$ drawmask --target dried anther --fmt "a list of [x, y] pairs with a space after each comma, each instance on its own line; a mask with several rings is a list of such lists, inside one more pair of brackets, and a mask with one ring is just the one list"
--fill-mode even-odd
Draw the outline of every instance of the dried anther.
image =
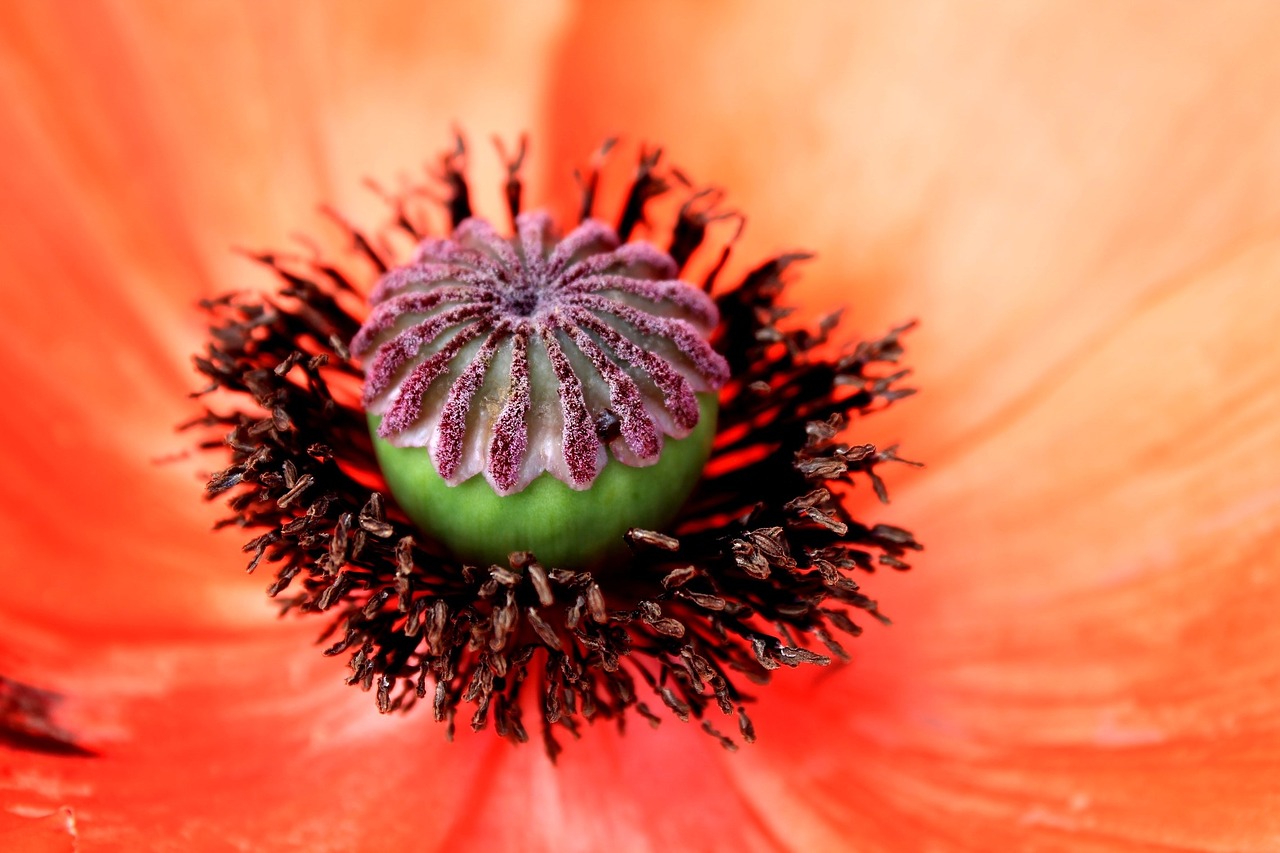
[[[768, 260], [730, 288], [718, 284], [732, 242], [710, 250], [708, 270], [694, 287], [670, 285], [677, 269], [693, 269], [718, 221], [742, 219], [716, 210], [721, 198], [663, 167], [660, 150], [645, 151], [614, 228], [591, 219], [608, 145], [582, 180], [582, 224], [556, 243], [546, 217], [520, 213], [522, 145], [508, 157], [504, 193], [517, 233], [510, 241], [473, 219], [461, 142], [440, 161], [448, 232], [423, 243], [431, 188], [383, 194], [392, 208], [392, 231], [364, 233], [338, 219], [356, 253], [349, 266], [266, 253], [254, 258], [279, 274], [284, 287], [269, 300], [226, 298], [205, 303], [215, 322], [197, 368], [207, 379], [208, 410], [189, 426], [215, 430], [203, 446], [224, 448], [231, 463], [208, 480], [207, 495], [225, 497], [232, 512], [222, 525], [252, 529], [250, 569], [273, 566], [271, 592], [286, 611], [325, 612], [327, 654], [350, 656], [349, 682], [373, 693], [380, 711], [403, 711], [424, 700], [452, 734], [457, 716], [516, 742], [529, 739], [524, 715], [537, 714], [542, 741], [553, 758], [586, 721], [627, 717], [696, 719], [726, 749], [757, 736], [746, 709], [753, 685], [767, 685], [774, 670], [846, 657], [837, 635], [858, 636], [858, 612], [884, 619], [854, 578], [879, 566], [902, 568], [919, 543], [901, 527], [861, 524], [848, 512], [848, 491], [860, 484], [886, 498], [877, 466], [900, 460], [895, 450], [840, 442], [849, 421], [903, 398], [900, 329], [843, 351], [829, 341], [838, 317], [827, 318], [814, 330], [789, 326], [779, 301], [799, 253]], [[378, 444], [422, 453], [442, 480], [478, 481], [518, 499], [520, 485], [539, 482], [539, 463], [566, 489], [607, 474], [602, 449], [643, 461], [692, 427], [688, 397], [723, 385], [709, 463], [696, 491], [669, 526], [638, 523], [616, 535], [618, 548], [589, 571], [533, 548], [512, 548], [491, 559], [460, 561], [387, 497], [359, 391], [366, 366], [370, 404], [383, 416]], [[635, 231], [654, 237], [648, 205], [679, 186], [688, 188], [663, 251], [629, 241]], [[677, 332], [665, 348], [628, 313], [637, 305], [708, 335], [709, 345]], [[543, 402], [560, 411], [559, 432], [527, 419], [521, 391], [540, 382]], [[568, 404], [557, 389], [557, 346], [592, 386]], [[537, 346], [556, 385], [518, 366]], [[440, 436], [427, 452], [392, 445], [415, 432]], [[431, 359], [472, 325], [479, 327], [450, 358]], [[469, 400], [486, 400], [491, 422], [477, 425]], [[416, 257], [397, 258], [396, 234], [419, 247]], [[653, 308], [655, 290], [676, 294], [673, 308]], [[377, 281], [376, 307], [367, 314], [361, 294]], [[439, 368], [455, 380], [436, 389], [426, 376]], [[430, 411], [406, 386], [440, 398]], [[520, 432], [498, 424], [525, 424], [525, 449], [516, 453]], [[622, 309], [597, 301], [617, 297]]]

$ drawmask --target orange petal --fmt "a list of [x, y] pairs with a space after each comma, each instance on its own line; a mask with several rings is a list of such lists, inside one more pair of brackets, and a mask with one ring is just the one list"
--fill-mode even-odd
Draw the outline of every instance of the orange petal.
[[[1011, 419], [902, 489], [894, 513], [927, 534], [930, 550], [917, 576], [875, 586], [895, 625], [857, 641], [858, 665], [802, 695], [766, 697], [759, 746], [744, 763], [762, 802], [789, 804], [778, 813], [811, 844], [853, 834], [871, 849], [893, 849], [914, 838], [958, 846], [975, 833], [992, 847], [1133, 842], [1199, 849], [1267, 849], [1280, 837], [1280, 731], [1275, 684], [1280, 681], [1280, 626], [1273, 617], [1280, 581], [1270, 564], [1280, 544], [1280, 354], [1271, 343], [1280, 305], [1264, 293], [1280, 276], [1279, 234], [1242, 247], [1212, 267], [1180, 279], [1060, 376], [1046, 376], [1042, 391]], [[866, 786], [877, 808], [838, 808], [850, 783]], [[892, 824], [878, 820], [877, 810], [901, 816]]]
[[[719, 181], [754, 216], [743, 258], [774, 241], [818, 247], [826, 258], [813, 268], [810, 301], [853, 301], [871, 332], [909, 313], [929, 322], [915, 342], [926, 397], [882, 421], [876, 434], [908, 438], [934, 465], [896, 478], [900, 500], [886, 517], [905, 516], [931, 544], [921, 572], [867, 584], [899, 622], [857, 643], [859, 665], [832, 675], [783, 672], [759, 713], [762, 744], [723, 760], [696, 731], [634, 732], [624, 744], [596, 731], [556, 776], [534, 751], [471, 740], [446, 748], [422, 718], [381, 718], [305, 642], [309, 625], [213, 641], [88, 649], [25, 633], [26, 667], [58, 673], [102, 759], [31, 758], [34, 777], [1, 770], [5, 805], [22, 802], [36, 820], [69, 803], [104, 844], [183, 837], [195, 850], [233, 844], [378, 848], [498, 841], [545, 847], [723, 842], [726, 847], [901, 849], [903, 846], [1113, 848], [1119, 844], [1267, 848], [1278, 836], [1274, 688], [1280, 642], [1265, 605], [1277, 591], [1266, 563], [1277, 544], [1275, 425], [1280, 374], [1269, 340], [1278, 318], [1271, 283], [1278, 272], [1274, 117], [1254, 106], [1275, 85], [1274, 20], [1235, 21], [1200, 9], [1094, 10], [1083, 22], [1078, 6], [960, 13], [899, 6], [789, 14], [785, 26], [753, 7], [599, 8], [572, 34], [550, 102], [564, 132], [556, 161], [581, 160], [605, 132], [647, 124], [697, 176]], [[175, 562], [128, 543], [129, 566], [78, 545], [71, 522], [52, 515], [55, 488], [83, 500], [129, 474], [136, 451], [117, 451], [117, 461], [94, 461], [81, 486], [33, 422], [4, 428], [21, 486], [2, 493], [32, 624], [55, 613], [38, 575], [61, 535], [106, 576], [81, 575], [81, 596], [59, 605], [89, 619], [104, 592], [170, 578]], [[120, 303], [178, 286], [151, 270], [217, 270], [203, 236], [136, 265], [116, 234], [53, 268], [75, 282], [118, 269], [57, 323], [33, 301], [4, 302], [29, 313], [40, 336], [13, 341], [58, 343], [39, 367], [35, 346], [6, 347], [5, 365], [30, 365], [44, 387], [60, 371], [113, 402], [132, 388], [111, 361], [89, 368], [66, 330], [93, 335], [91, 320], [112, 317], [133, 337], [151, 337], [123, 357], [169, 352], [164, 327], [141, 322]], [[369, 43], [363, 11], [332, 27], [273, 14], [242, 16], [263, 28], [230, 53], [281, 47], [279, 103], [322, 72], [313, 39]], [[0, 256], [31, 281], [60, 233], [6, 214]], [[174, 40], [138, 38], [170, 73], [221, 14], [164, 9], [183, 22]], [[160, 480], [104, 509], [101, 530], [135, 524], [139, 504], [168, 515], [172, 485]], [[252, 192], [217, 200], [223, 172], [197, 170], [195, 197], [214, 212], [208, 222], [241, 221], [236, 215]], [[183, 207], [160, 192], [161, 202], [131, 202], [115, 226], [145, 235]], [[511, 85], [525, 79], [483, 50], [474, 64], [448, 53], [439, 63]], [[87, 426], [103, 421], [75, 407], [70, 390], [41, 392], [53, 422]], [[5, 71], [6, 103], [29, 82], [55, 74], [50, 61], [24, 60]], [[90, 152], [89, 163], [56, 186], [110, 180], [123, 155]], [[68, 18], [5, 45], [5, 56], [58, 43]], [[220, 110], [168, 147], [194, 164]], [[434, 54], [380, 67], [380, 46], [350, 54], [389, 81]], [[418, 44], [394, 14], [371, 16], [404, 55]], [[177, 75], [165, 110], [180, 104], [184, 84], [214, 103], [217, 84]], [[39, 163], [43, 129], [0, 137], [25, 139], [12, 162]], [[267, 229], [296, 218], [240, 210]], [[377, 103], [373, 121], [416, 121]], [[116, 211], [112, 186], [89, 221]], [[46, 488], [44, 503], [27, 510], [23, 495]], [[16, 196], [41, 211], [41, 195], [28, 187]], [[127, 31], [169, 34], [135, 18]], [[332, 145], [328, 154], [357, 161], [359, 152]], [[108, 119], [128, 104], [101, 97]], [[33, 175], [59, 177], [58, 167], [32, 166]]]
[[[446, 142], [452, 121], [511, 137], [530, 126], [545, 76], [544, 54], [560, 23], [556, 7], [500, 10], [474, 3], [406, 17], [395, 3], [374, 3], [324, 10], [248, 2], [213, 6], [163, 3], [85, 8], [13, 3], [0, 10], [0, 133], [5, 204], [0, 213], [0, 303], [0, 392], [20, 416], [0, 420], [5, 476], [0, 482], [0, 556], [10, 571], [3, 606], [12, 618], [116, 633], [170, 631], [269, 618], [259, 591], [266, 581], [237, 578], [239, 538], [207, 534], [217, 512], [199, 504], [200, 474], [220, 465], [215, 457], [156, 463], [191, 446], [173, 427], [196, 412], [184, 394], [200, 383], [186, 364], [203, 339], [196, 299], [264, 279], [229, 247], [284, 245], [289, 234], [320, 224], [312, 212], [321, 201], [377, 223], [388, 216], [380, 201], [359, 184], [363, 174], [391, 180]], [[492, 200], [477, 192], [480, 207], [500, 205], [497, 156], [476, 156], [478, 187], [492, 188]]]
[[908, 348], [925, 394], [857, 432], [930, 462], [927, 472], [894, 476], [895, 506], [873, 515], [912, 527], [930, 547], [913, 576], [867, 581], [897, 625], [858, 640], [854, 669], [765, 694], [760, 744], [742, 761], [743, 787], [776, 831], [803, 849], [999, 846], [1110, 846], [1123, 842], [1234, 849], [1271, 847], [1279, 833], [1273, 797], [1280, 744], [1273, 685], [1280, 677], [1280, 635], [1266, 611], [1277, 584], [1265, 566], [1280, 537], [1280, 362], [1270, 341], [1277, 323], [1280, 116], [1256, 107], [1280, 92], [1276, 10], [1154, 7], [1081, 10], [1077, 4], [974, 10], [888, 4], [789, 11], [785, 21], [752, 5], [701, 7], [679, 26], [649, 3], [588, 10], [562, 60], [556, 108], [576, 117], [560, 150], [580, 159], [604, 133], [638, 127], [698, 178], [726, 186], [750, 218], [744, 249], [810, 247], [820, 253], [795, 297], [823, 309], [848, 302], [855, 327], [870, 334], [911, 315], [925, 319]]

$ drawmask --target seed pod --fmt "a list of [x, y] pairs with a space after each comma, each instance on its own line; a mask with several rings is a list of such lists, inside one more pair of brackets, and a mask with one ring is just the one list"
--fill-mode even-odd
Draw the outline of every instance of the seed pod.
[[589, 219], [557, 243], [547, 213], [518, 216], [515, 238], [503, 238], [483, 219], [467, 219], [448, 238], [423, 241], [410, 264], [387, 273], [372, 292], [372, 313], [351, 344], [366, 366], [365, 402], [387, 483], [405, 512], [429, 534], [467, 560], [503, 562], [511, 551], [532, 551], [543, 564], [590, 567], [621, 552], [628, 527], [660, 528], [669, 522], [699, 478], [714, 432], [716, 392], [728, 378], [728, 365], [706, 340], [719, 318], [714, 302], [701, 290], [677, 279], [673, 260], [645, 242], [622, 244], [609, 226]]

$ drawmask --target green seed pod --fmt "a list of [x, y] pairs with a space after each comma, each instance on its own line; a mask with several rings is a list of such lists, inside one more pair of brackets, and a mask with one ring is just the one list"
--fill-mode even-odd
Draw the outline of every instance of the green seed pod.
[[415, 523], [465, 562], [504, 563], [511, 551], [530, 550], [546, 565], [590, 569], [620, 555], [628, 527], [660, 528], [670, 522], [696, 483], [707, 460], [715, 427], [717, 390], [728, 378], [727, 364], [705, 339], [719, 320], [715, 305], [704, 292], [678, 279], [672, 258], [646, 243], [620, 244], [612, 229], [590, 219], [556, 243], [547, 214], [521, 214], [514, 239], [501, 238], [487, 222], [472, 218], [460, 224], [450, 239], [424, 240], [410, 265], [388, 272], [372, 293], [373, 312], [351, 345], [366, 363], [365, 401], [379, 459], [392, 495]]

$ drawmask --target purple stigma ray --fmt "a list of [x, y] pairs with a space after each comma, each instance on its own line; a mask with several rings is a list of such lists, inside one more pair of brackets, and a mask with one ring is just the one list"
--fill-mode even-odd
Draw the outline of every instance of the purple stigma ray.
[[692, 430], [699, 420], [699, 410], [696, 396], [688, 381], [665, 359], [636, 345], [588, 311], [575, 307], [570, 313], [572, 317], [578, 324], [592, 332], [625, 362], [633, 363], [645, 370], [663, 395], [666, 409], [683, 430]]
[[655, 425], [646, 412], [640, 391], [634, 380], [618, 367], [590, 337], [585, 331], [568, 323], [560, 322], [560, 326], [570, 337], [578, 348], [588, 359], [608, 385], [611, 406], [620, 419], [622, 436], [633, 452], [639, 459], [656, 461], [662, 445]]
[[[503, 237], [489, 223], [473, 217], [459, 224], [450, 238], [422, 240], [410, 265], [384, 273], [371, 295], [372, 312], [352, 342], [352, 349], [366, 361], [365, 407], [382, 418], [377, 433], [396, 447], [426, 446], [438, 474], [454, 485], [480, 471], [499, 494], [515, 493], [546, 471], [577, 490], [589, 488], [611, 454], [626, 465], [656, 463], [667, 436], [680, 439], [696, 426], [700, 414], [696, 392], [718, 390], [728, 378], [728, 365], [703, 337], [719, 322], [715, 303], [701, 289], [676, 279], [676, 264], [668, 255], [647, 243], [620, 244], [616, 232], [604, 223], [587, 219], [557, 243], [553, 220], [545, 213], [523, 213], [515, 219], [515, 237]], [[599, 422], [614, 415], [620, 428], [610, 436], [597, 432]]]
[[602, 448], [586, 403], [581, 382], [555, 334], [554, 328], [543, 328], [541, 335], [554, 373], [560, 384], [559, 395], [564, 426], [562, 447], [563, 457], [570, 476], [569, 485], [579, 489], [588, 487], [603, 466], [600, 452]]
[[678, 275], [678, 268], [669, 256], [649, 244], [637, 243], [628, 243], [609, 252], [588, 257], [566, 273], [566, 281], [573, 281], [579, 278], [611, 272], [616, 272], [634, 277], [654, 279], [672, 279]]
[[403, 366], [419, 355], [423, 348], [437, 339], [440, 335], [488, 312], [488, 306], [466, 305], [435, 316], [403, 331], [390, 341], [377, 349], [372, 365], [367, 369], [364, 401], [367, 408], [371, 408], [373, 400], [381, 396], [394, 385], [393, 379]]
[[596, 220], [587, 220], [577, 227], [555, 246], [548, 259], [548, 271], [554, 275], [560, 275], [576, 256], [585, 254], [596, 256], [611, 252], [617, 248], [617, 236], [610, 227]]
[[463, 449], [466, 438], [466, 424], [473, 399], [480, 388], [498, 347], [506, 333], [508, 324], [502, 322], [490, 334], [473, 359], [450, 389], [448, 396], [442, 408], [441, 418], [436, 431], [437, 443], [433, 453], [433, 460], [440, 476], [449, 482], [453, 481], [463, 458]]
[[435, 263], [444, 263], [468, 265], [475, 268], [482, 260], [482, 256], [474, 249], [463, 245], [454, 239], [429, 237], [419, 243], [412, 256], [411, 265]]
[[421, 412], [424, 397], [431, 383], [448, 369], [450, 363], [466, 344], [483, 333], [484, 329], [480, 324], [473, 324], [460, 329], [441, 350], [416, 365], [409, 375], [399, 386], [400, 393], [385, 415], [379, 433], [384, 437], [406, 430], [416, 421]]
[[465, 246], [472, 247], [498, 264], [501, 269], [508, 270], [520, 267], [521, 261], [513, 246], [496, 231], [487, 221], [477, 218], [471, 218], [460, 224], [454, 233], [454, 239]]
[[371, 305], [378, 305], [408, 289], [429, 286], [440, 283], [463, 283], [480, 284], [479, 278], [487, 274], [477, 269], [477, 263], [441, 262], [425, 262], [391, 270], [380, 278], [370, 296], [369, 301]]
[[545, 266], [544, 257], [545, 248], [552, 239], [553, 232], [552, 219], [544, 211], [527, 214], [522, 214], [516, 219], [523, 263], [528, 271], [542, 270]]
[[658, 317], [627, 305], [609, 300], [596, 294], [588, 294], [578, 299], [578, 304], [605, 313], [609, 313], [628, 323], [644, 334], [669, 340], [678, 346], [681, 352], [695, 364], [698, 373], [713, 383], [713, 387], [719, 387], [730, 378], [728, 364], [698, 333], [694, 326], [683, 320]]
[[705, 329], [713, 328], [718, 319], [718, 312], [710, 298], [700, 290], [691, 290], [686, 283], [678, 280], [652, 280], [636, 279], [620, 275], [598, 275], [576, 281], [572, 286], [574, 292], [597, 293], [612, 291], [633, 295], [657, 304], [668, 304], [683, 311], [699, 326]]
[[530, 380], [527, 357], [528, 331], [523, 326], [513, 338], [508, 396], [493, 431], [489, 447], [489, 472], [497, 494], [504, 495], [517, 491], [521, 466], [528, 444], [527, 416], [530, 406]]
[[376, 336], [392, 329], [401, 316], [408, 314], [424, 314], [448, 302], [464, 303], [461, 307], [471, 307], [492, 304], [493, 299], [491, 295], [473, 289], [460, 287], [443, 287], [427, 292], [412, 292], [393, 297], [375, 308], [351, 344], [351, 351], [359, 355], [365, 354]]

